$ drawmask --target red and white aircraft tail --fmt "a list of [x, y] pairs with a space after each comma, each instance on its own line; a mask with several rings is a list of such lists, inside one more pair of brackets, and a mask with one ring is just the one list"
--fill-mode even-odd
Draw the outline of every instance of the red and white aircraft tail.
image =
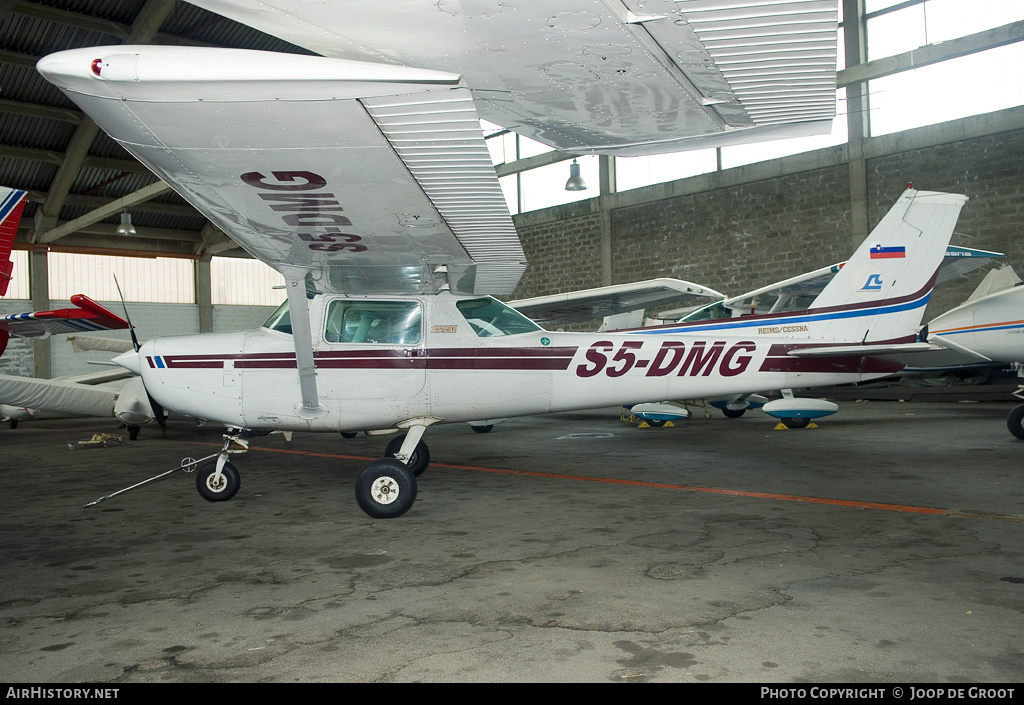
[[0, 354], [5, 350], [9, 337], [34, 338], [44, 338], [54, 334], [91, 332], [102, 330], [116, 330], [130, 328], [129, 323], [108, 309], [84, 295], [76, 294], [69, 299], [75, 308], [69, 308], [30, 312], [0, 316]]
[[5, 295], [12, 277], [13, 263], [11, 259], [11, 255], [13, 244], [24, 206], [26, 191], [4, 187], [0, 187], [0, 296]]

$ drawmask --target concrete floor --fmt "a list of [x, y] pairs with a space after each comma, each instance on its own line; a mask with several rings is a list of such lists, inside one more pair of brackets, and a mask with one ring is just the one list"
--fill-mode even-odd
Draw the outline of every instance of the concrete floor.
[[[1020, 483], [1022, 446], [1004, 428], [1010, 403], [843, 403], [841, 412], [810, 429], [780, 431], [759, 411], [738, 419], [689, 420], [669, 429], [638, 429], [619, 420], [617, 409], [511, 420], [482, 435], [463, 425], [428, 430], [433, 465], [421, 476], [417, 504], [400, 520], [372, 520], [356, 508], [352, 486], [358, 470], [381, 451], [387, 439], [326, 436], [264, 437], [237, 461], [243, 488], [232, 502], [209, 504], [196, 495], [193, 477], [180, 472], [88, 508], [85, 503], [178, 465], [180, 459], [214, 453], [220, 432], [173, 421], [166, 440], [151, 428], [129, 446], [70, 450], [66, 445], [115, 428], [112, 420], [36, 421], [0, 431], [0, 495], [6, 499], [0, 526], [0, 679], [9, 682], [54, 683], [89, 682], [732, 682], [1015, 683], [1024, 679], [1024, 487]], [[812, 498], [888, 505], [817, 503]]]

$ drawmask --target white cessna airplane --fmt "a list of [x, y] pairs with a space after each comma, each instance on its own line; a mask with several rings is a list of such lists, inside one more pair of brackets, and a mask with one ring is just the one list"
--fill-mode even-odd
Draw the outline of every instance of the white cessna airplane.
[[472, 97], [457, 75], [417, 68], [313, 57], [185, 47], [117, 46], [79, 49], [44, 57], [37, 67], [112, 136], [249, 251], [285, 275], [288, 300], [262, 329], [153, 339], [117, 360], [142, 376], [148, 393], [168, 410], [225, 424], [230, 429], [222, 453], [198, 471], [197, 486], [207, 500], [229, 499], [239, 488], [239, 475], [227, 455], [248, 431], [401, 432], [382, 457], [363, 470], [356, 483], [357, 502], [372, 517], [397, 517], [412, 507], [417, 477], [429, 461], [422, 435], [430, 425], [604, 406], [860, 381], [891, 373], [895, 366], [870, 356], [915, 345], [922, 312], [965, 196], [908, 190], [803, 316], [788, 313], [784, 326], [767, 319], [742, 331], [666, 334], [550, 333], [487, 294], [511, 294], [526, 265], [481, 133]]

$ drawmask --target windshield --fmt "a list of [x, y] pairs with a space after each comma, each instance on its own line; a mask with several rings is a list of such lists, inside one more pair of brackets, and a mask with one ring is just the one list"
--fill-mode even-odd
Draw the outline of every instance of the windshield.
[[288, 334], [292, 333], [289, 309], [287, 300], [285, 300], [274, 312], [263, 325], [263, 327]]
[[488, 297], [483, 299], [463, 300], [457, 302], [457, 307], [475, 332], [480, 337], [498, 337], [542, 330], [538, 325], [514, 309], [495, 299]]

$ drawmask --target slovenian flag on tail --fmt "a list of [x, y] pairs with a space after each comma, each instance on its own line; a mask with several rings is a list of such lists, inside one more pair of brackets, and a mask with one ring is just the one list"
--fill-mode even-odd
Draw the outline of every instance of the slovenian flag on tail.
[[874, 245], [870, 251], [870, 259], [897, 259], [906, 257], [905, 246], [892, 246], [884, 247], [880, 245]]

